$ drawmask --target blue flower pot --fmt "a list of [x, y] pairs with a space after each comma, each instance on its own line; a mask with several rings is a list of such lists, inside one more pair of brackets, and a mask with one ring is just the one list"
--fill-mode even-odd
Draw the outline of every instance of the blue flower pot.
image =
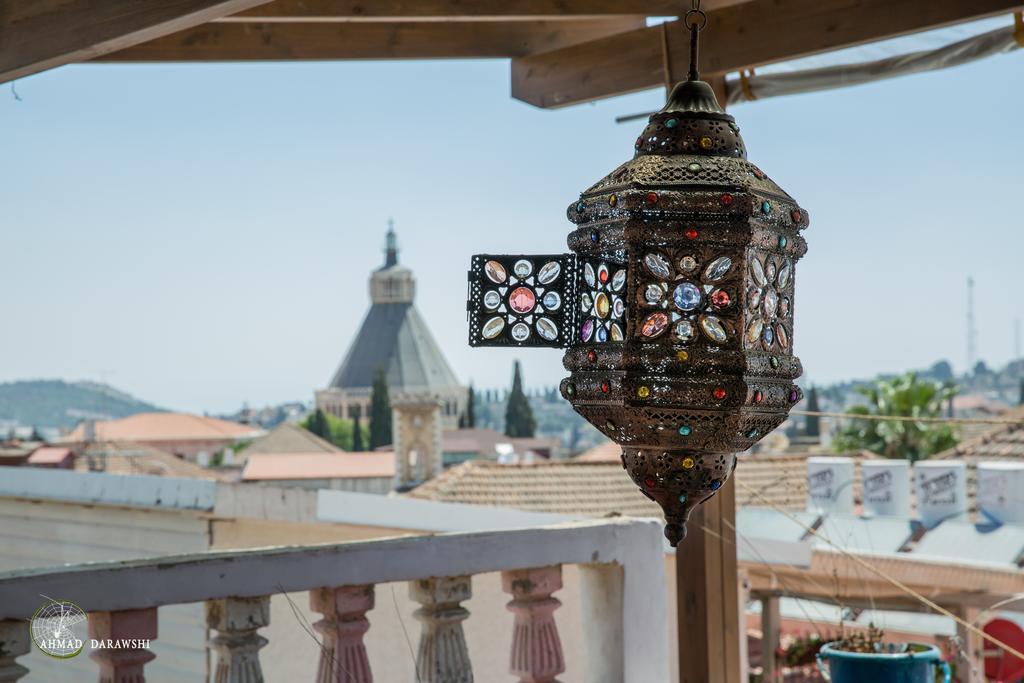
[[909, 643], [903, 651], [869, 653], [849, 652], [836, 649], [836, 643], [828, 643], [821, 648], [817, 656], [818, 667], [826, 681], [840, 683], [936, 683], [938, 670], [942, 672], [942, 683], [951, 683], [950, 665], [942, 660], [940, 651], [932, 645]]

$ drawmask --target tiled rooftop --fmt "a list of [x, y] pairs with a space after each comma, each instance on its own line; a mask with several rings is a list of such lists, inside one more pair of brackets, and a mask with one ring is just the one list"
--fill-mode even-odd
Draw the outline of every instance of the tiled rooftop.
[[[138, 414], [115, 420], [99, 421], [95, 423], [95, 440], [100, 441], [136, 442], [155, 441], [210, 440], [241, 439], [262, 433], [258, 428], [209, 417], [183, 413], [161, 412], [152, 412]], [[59, 441], [65, 443], [80, 443], [85, 441], [85, 423], [80, 423], [70, 434]]]
[[[513, 508], [532, 511], [593, 516], [614, 514], [661, 517], [660, 508], [641, 494], [621, 467], [618, 446], [605, 448], [599, 453], [592, 451], [574, 460], [511, 465], [480, 461], [471, 461], [452, 468], [405, 495], [415, 498]], [[735, 474], [737, 481], [737, 505], [772, 506], [788, 510], [803, 510], [806, 505], [806, 455], [761, 455], [743, 456]]]

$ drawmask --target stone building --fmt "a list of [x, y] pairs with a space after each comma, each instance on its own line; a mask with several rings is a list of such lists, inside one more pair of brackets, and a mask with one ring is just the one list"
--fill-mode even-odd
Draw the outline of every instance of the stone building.
[[411, 270], [398, 262], [397, 240], [393, 227], [389, 224], [386, 240], [385, 263], [370, 275], [369, 286], [371, 307], [328, 387], [315, 393], [317, 408], [339, 417], [352, 418], [359, 412], [364, 418], [369, 415], [373, 378], [376, 368], [383, 368], [394, 408], [396, 471], [408, 473], [408, 477], [397, 477], [396, 486], [427, 478], [440, 469], [441, 431], [458, 428], [459, 416], [466, 410], [467, 388], [460, 385], [446, 359], [415, 306], [415, 279]]

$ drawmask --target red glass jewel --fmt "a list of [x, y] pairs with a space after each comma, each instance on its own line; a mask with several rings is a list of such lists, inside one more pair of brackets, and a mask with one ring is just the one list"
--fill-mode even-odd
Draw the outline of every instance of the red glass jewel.
[[518, 287], [511, 292], [509, 296], [509, 306], [516, 312], [522, 314], [527, 313], [533, 309], [536, 301], [535, 295], [532, 290], [527, 287]]
[[725, 389], [721, 387], [716, 387], [713, 391], [713, 397], [719, 400], [723, 399], [728, 395]]
[[608, 381], [602, 381], [601, 385], [600, 386], [601, 392], [606, 394], [609, 393], [610, 389], [610, 385]]
[[602, 283], [606, 283], [609, 278], [609, 272], [607, 268], [600, 268], [598, 272], [598, 278]]
[[802, 219], [802, 213], [800, 209], [793, 209], [790, 214], [791, 218], [794, 223], [800, 223]]
[[761, 403], [763, 399], [763, 395], [761, 391], [757, 389], [754, 393], [753, 399], [755, 403]]
[[653, 192], [648, 192], [645, 196], [646, 202], [649, 204], [653, 204], [657, 203], [659, 198], [657, 193], [652, 191]]
[[635, 143], [635, 147], [638, 148], [641, 146], [642, 142], [642, 136], [638, 137]]
[[684, 232], [684, 236], [688, 239], [692, 240], [697, 238], [699, 234], [696, 229], [690, 228]]
[[645, 478], [644, 483], [647, 488], [652, 488], [655, 486], [656, 482], [654, 478], [652, 477], [649, 477]]
[[587, 357], [590, 362], [596, 362], [597, 359], [597, 355], [595, 350], [592, 349], [587, 352]]
[[727, 292], [723, 290], [717, 290], [710, 296], [711, 303], [717, 308], [726, 308], [730, 303], [730, 298]]
[[733, 202], [733, 197], [730, 193], [726, 193], [721, 195], [720, 200], [723, 206], [730, 206]]

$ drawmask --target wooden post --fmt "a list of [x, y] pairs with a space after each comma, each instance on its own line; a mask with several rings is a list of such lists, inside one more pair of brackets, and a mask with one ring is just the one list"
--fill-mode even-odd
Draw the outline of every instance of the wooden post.
[[29, 669], [17, 663], [15, 658], [27, 654], [30, 650], [29, 622], [25, 620], [2, 620], [0, 624], [0, 683], [14, 683], [29, 673]]
[[[144, 609], [109, 612], [95, 612], [90, 614], [88, 620], [89, 639], [101, 641], [136, 640], [148, 641], [157, 638], [157, 607]], [[155, 655], [144, 647], [118, 649], [114, 648], [96, 648], [89, 656], [98, 663], [100, 668], [99, 683], [145, 683], [144, 668], [145, 664], [154, 659]]]
[[[985, 683], [982, 639], [973, 632], [958, 623], [957, 628], [957, 678], [966, 683]], [[980, 614], [980, 608], [964, 605], [959, 605], [950, 610], [964, 621], [980, 627], [976, 622]]]
[[768, 594], [761, 597], [762, 610], [761, 615], [762, 645], [761, 651], [762, 665], [762, 682], [769, 683], [775, 681], [776, 673], [776, 653], [780, 640], [781, 619], [779, 605], [779, 596], [775, 594]]
[[735, 536], [735, 482], [730, 478], [714, 497], [695, 509], [687, 526], [687, 536], [679, 545], [676, 552], [676, 578], [679, 670], [681, 683], [740, 683], [740, 638], [746, 635], [740, 623], [739, 586]]
[[316, 683], [372, 683], [373, 678], [363, 639], [370, 625], [365, 615], [374, 606], [374, 585], [360, 585], [335, 588], [323, 588], [310, 591], [310, 609], [324, 615], [322, 619], [314, 624], [314, 628], [324, 636], [316, 679]]
[[254, 598], [229, 598], [206, 601], [206, 626], [218, 632], [208, 643], [218, 654], [213, 679], [214, 683], [263, 683], [264, 679], [260, 665], [258, 652], [269, 641], [258, 634], [258, 629], [269, 624], [270, 616], [270, 598], [266, 596]]
[[557, 683], [555, 676], [565, 671], [564, 655], [553, 613], [562, 603], [551, 594], [562, 588], [561, 565], [541, 568], [501, 572], [503, 590], [514, 597], [506, 607], [515, 614], [510, 660], [510, 672], [519, 678], [520, 683]]
[[469, 611], [459, 604], [472, 596], [471, 576], [449, 577], [425, 579], [409, 582], [409, 597], [423, 606], [414, 612], [414, 617], [422, 623], [421, 633], [416, 661], [417, 683], [473, 683], [473, 674], [462, 623], [469, 615]]

